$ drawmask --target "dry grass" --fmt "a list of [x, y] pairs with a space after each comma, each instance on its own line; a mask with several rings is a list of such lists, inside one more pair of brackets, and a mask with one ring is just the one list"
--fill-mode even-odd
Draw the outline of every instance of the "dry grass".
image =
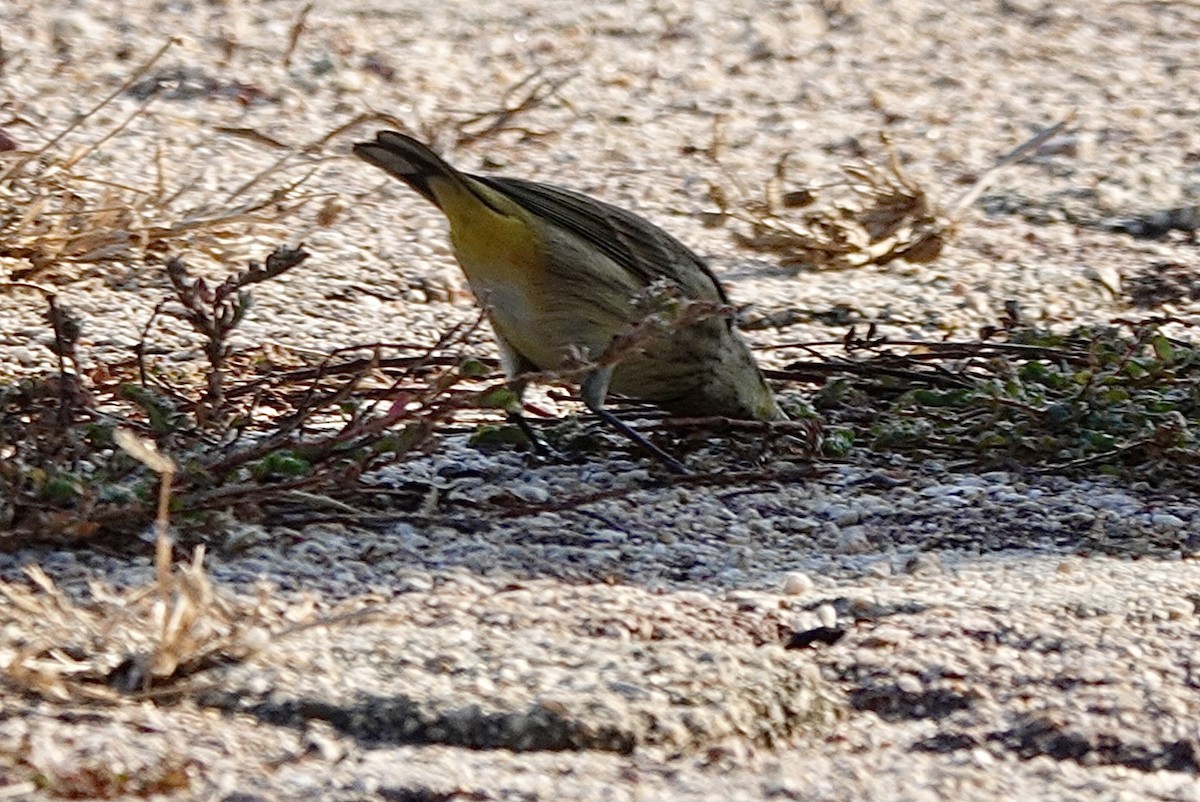
[[[840, 270], [901, 260], [913, 263], [932, 263], [955, 234], [962, 215], [1001, 171], [1061, 132], [1071, 122], [1069, 117], [1032, 137], [1003, 157], [948, 209], [939, 209], [928, 190], [906, 174], [888, 138], [879, 134], [886, 158], [882, 164], [866, 159], [842, 166], [843, 180], [819, 188], [793, 187], [788, 171], [788, 153], [779, 158], [760, 199], [717, 184], [710, 185], [710, 196], [719, 210], [705, 219], [710, 225], [736, 224], [731, 233], [739, 245], [758, 252], [777, 255], [780, 265], [807, 270]], [[707, 153], [719, 163], [723, 145], [718, 125]], [[728, 186], [737, 187], [737, 182], [731, 180]]]
[[[135, 186], [92, 177], [87, 163], [102, 153], [105, 145], [140, 118], [157, 97], [153, 94], [117, 123], [103, 130], [92, 130], [98, 114], [120, 96], [129, 94], [175, 44], [172, 39], [106, 97], [37, 149], [0, 151], [0, 267], [7, 267], [14, 281], [42, 280], [73, 265], [131, 262], [183, 248], [222, 259], [224, 239], [241, 235], [249, 226], [280, 223], [318, 195], [300, 195], [305, 178], [266, 185], [259, 195], [241, 198], [215, 209], [203, 200], [189, 207], [184, 201], [193, 188], [188, 182], [173, 186], [161, 147], [153, 152], [154, 180], [147, 186]], [[82, 145], [69, 145], [76, 134], [87, 135]]]
[[264, 595], [256, 604], [236, 604], [221, 598], [203, 570], [203, 550], [198, 548], [192, 562], [168, 573], [163, 584], [157, 581], [140, 588], [118, 591], [98, 581], [90, 584], [91, 601], [78, 602], [65, 595], [37, 565], [27, 569], [31, 587], [0, 582], [0, 595], [6, 602], [0, 610], [0, 674], [13, 687], [59, 702], [102, 701], [113, 702], [132, 694], [159, 692], [210, 667], [243, 659], [269, 642], [270, 632], [288, 623], [283, 616], [289, 612]]
[[155, 581], [141, 588], [119, 592], [98, 581], [89, 583], [91, 602], [79, 603], [60, 591], [37, 564], [25, 568], [32, 587], [0, 582], [0, 594], [8, 603], [0, 608], [0, 674], [11, 686], [56, 702], [114, 701], [129, 694], [157, 693], [212, 667], [240, 661], [267, 643], [271, 629], [279, 630], [281, 608], [264, 592], [255, 604], [237, 604], [221, 599], [203, 568], [204, 547], [197, 547], [190, 564], [173, 567], [169, 515], [172, 482], [177, 468], [172, 460], [158, 452], [153, 442], [119, 429], [113, 438], [123, 450], [161, 476], [156, 516]]
[[0, 582], [0, 637], [0, 675], [10, 686], [55, 702], [116, 702], [124, 698], [174, 696], [185, 691], [189, 680], [210, 669], [243, 661], [275, 638], [317, 623], [313, 600], [292, 604], [277, 601], [264, 586], [254, 601], [223, 599], [203, 568], [204, 547], [196, 547], [190, 563], [174, 566], [169, 517], [172, 482], [176, 469], [174, 462], [158, 452], [154, 443], [121, 429], [115, 438], [121, 448], [161, 476], [155, 528], [155, 580], [135, 589], [117, 590], [100, 581], [89, 582], [90, 600], [80, 602], [63, 593], [37, 564], [25, 568], [30, 586]]

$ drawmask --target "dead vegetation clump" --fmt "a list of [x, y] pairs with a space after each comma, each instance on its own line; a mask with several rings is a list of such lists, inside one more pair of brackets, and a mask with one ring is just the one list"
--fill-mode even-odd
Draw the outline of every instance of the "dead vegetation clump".
[[[308, 165], [328, 140], [376, 115], [363, 115], [301, 148], [290, 148], [259, 132], [239, 129], [222, 132], [287, 151], [265, 169], [251, 176], [222, 202], [206, 198], [198, 207], [182, 207], [189, 183], [170, 189], [162, 151], [153, 153], [156, 180], [147, 188], [94, 179], [86, 165], [161, 96], [178, 69], [157, 66], [174, 44], [171, 40], [101, 100], [38, 149], [0, 151], [0, 265], [9, 275], [0, 292], [41, 296], [58, 370], [0, 382], [0, 526], [10, 549], [30, 538], [77, 541], [103, 535], [128, 535], [146, 528], [155, 511], [154, 474], [116, 446], [115, 436], [125, 429], [151, 442], [178, 464], [171, 504], [178, 524], [203, 524], [207, 516], [231, 510], [252, 521], [306, 507], [338, 508], [361, 490], [360, 477], [424, 447], [437, 425], [465, 407], [504, 403], [503, 393], [485, 382], [496, 366], [465, 356], [461, 348], [478, 323], [454, 328], [434, 344], [374, 343], [317, 355], [274, 347], [235, 351], [229, 341], [250, 309], [252, 288], [292, 270], [308, 256], [301, 248], [279, 248], [261, 262], [237, 265], [217, 243], [244, 235], [251, 225], [283, 220], [316, 196], [298, 194], [307, 176], [281, 183], [276, 176], [299, 164]], [[165, 277], [166, 295], [146, 313], [140, 340], [130, 359], [89, 359], [80, 354], [80, 335], [89, 325], [64, 298], [75, 266], [112, 262], [141, 264]], [[507, 129], [518, 115], [551, 97], [562, 84], [536, 75], [516, 88], [502, 111], [477, 117], [492, 132]], [[181, 328], [189, 333], [202, 358], [183, 362], [162, 359], [158, 336]], [[121, 96], [134, 96], [141, 105], [103, 130], [94, 131], [99, 112]], [[180, 252], [231, 266], [225, 278], [214, 282], [195, 275]], [[316, 222], [331, 223], [338, 210], [328, 199]]]
[[[8, 267], [10, 278], [17, 281], [44, 280], [50, 272], [77, 265], [160, 260], [174, 248], [220, 255], [220, 241], [242, 233], [251, 225], [279, 223], [313, 198], [297, 192], [304, 180], [269, 187], [260, 195], [243, 198], [215, 210], [203, 202], [188, 208], [183, 200], [194, 187], [188, 181], [173, 186], [161, 147], [152, 154], [154, 181], [145, 187], [92, 177], [87, 162], [103, 152], [103, 147], [146, 113], [155, 96], [149, 96], [129, 114], [105, 130], [93, 133], [88, 128], [100, 111], [136, 86], [174, 45], [172, 39], [120, 85], [72, 123], [35, 150], [9, 149], [0, 154], [0, 267]], [[85, 143], [71, 146], [73, 133], [89, 132]]]
[[[246, 659], [272, 639], [316, 624], [314, 602], [283, 602], [263, 588], [255, 599], [223, 598], [204, 570], [202, 545], [180, 564], [179, 536], [232, 509], [246, 522], [283, 510], [337, 507], [363, 489], [357, 480], [376, 468], [405, 458], [424, 446], [438, 422], [477, 402], [479, 392], [459, 387], [490, 375], [495, 367], [462, 356], [461, 345], [473, 326], [455, 327], [433, 346], [373, 344], [318, 355], [265, 348], [236, 352], [229, 342], [251, 308], [252, 288], [296, 268], [309, 256], [301, 248], [280, 248], [213, 283], [197, 276], [176, 251], [208, 252], [205, 243], [243, 232], [249, 224], [282, 220], [307, 200], [294, 194], [299, 182], [271, 187], [260, 173], [240, 193], [264, 187], [258, 199], [179, 212], [173, 207], [186, 188], [167, 190], [159, 153], [158, 181], [151, 189], [94, 182], [80, 165], [147, 107], [150, 98], [125, 120], [70, 153], [61, 147], [65, 138], [148, 72], [167, 47], [64, 132], [36, 151], [5, 150], [0, 165], [0, 265], [8, 269], [5, 294], [32, 293], [42, 298], [57, 370], [0, 381], [0, 549], [17, 549], [38, 542], [141, 545], [138, 535], [154, 530], [156, 578], [144, 586], [118, 590], [97, 579], [84, 600], [65, 593], [36, 565], [26, 569], [27, 583], [0, 583], [0, 679], [8, 688], [56, 703], [108, 704], [131, 698], [175, 698], [208, 669]], [[163, 270], [167, 295], [147, 310], [139, 344], [129, 358], [97, 361], [80, 352], [89, 321], [63, 300], [72, 265], [138, 261]], [[74, 799], [170, 793], [189, 786], [188, 760], [152, 766], [133, 774], [104, 762], [76, 764], [50, 774], [14, 755], [0, 769], [33, 778], [5, 789], [43, 790]], [[189, 331], [198, 356], [188, 363], [167, 362], [155, 341], [165, 327]]]
[[[133, 360], [83, 371], [75, 358], [76, 338], [83, 324], [47, 295], [61, 365], [57, 373], [0, 386], [0, 496], [4, 501], [0, 522], [26, 537], [75, 539], [138, 531], [147, 525], [153, 512], [153, 474], [116, 448], [115, 433], [125, 428], [153, 442], [178, 465], [171, 508], [184, 522], [203, 523], [207, 514], [231, 509], [250, 521], [286, 514], [289, 509], [342, 506], [375, 493], [359, 482], [367, 474], [421, 450], [439, 425], [463, 409], [490, 405], [492, 366], [462, 355], [463, 342], [479, 323], [456, 327], [431, 347], [380, 344], [342, 349], [328, 356], [263, 350], [235, 353], [227, 342], [250, 306], [249, 286], [278, 276], [304, 261], [304, 251], [279, 248], [262, 264], [254, 263], [215, 286], [191, 275], [182, 259], [168, 263], [172, 295], [155, 308]], [[204, 362], [185, 370], [153, 361], [147, 341], [160, 317], [185, 321], [201, 343]]]
[[[265, 584], [252, 597], [233, 598], [223, 595], [204, 570], [204, 547], [197, 547], [190, 562], [173, 566], [164, 504], [158, 518], [157, 579], [140, 586], [119, 590], [100, 580], [90, 582], [85, 600], [64, 593], [38, 565], [26, 567], [27, 584], [0, 582], [0, 683], [9, 690], [75, 709], [143, 701], [167, 704], [200, 691], [211, 684], [205, 672], [248, 660], [272, 642], [317, 627], [368, 621], [372, 614], [371, 600], [352, 601], [346, 609], [322, 616], [313, 596], [287, 601], [274, 596]], [[61, 798], [109, 799], [174, 793], [190, 787], [199, 762], [184, 748], [171, 749], [163, 757], [134, 749], [94, 755], [91, 759], [72, 754], [70, 760], [54, 760], [56, 754], [27, 741], [0, 757], [0, 769], [9, 781], [2, 789], [7, 796], [43, 791]], [[152, 450], [152, 444], [134, 439], [132, 452]], [[164, 475], [162, 498], [169, 497], [169, 476]]]
[[[782, 266], [806, 270], [841, 270], [869, 265], [885, 265], [896, 260], [922, 264], [934, 261], [955, 234], [962, 215], [1002, 170], [1062, 131], [1070, 123], [1071, 117], [1042, 131], [1004, 156], [975, 183], [950, 209], [939, 209], [928, 190], [906, 174], [887, 136], [879, 134], [887, 157], [883, 165], [867, 159], [842, 166], [843, 179], [823, 187], [794, 187], [788, 168], [789, 153], [779, 158], [760, 198], [753, 197], [720, 184], [710, 184], [709, 194], [719, 211], [705, 216], [706, 223], [714, 226], [735, 224], [730, 233], [738, 244], [755, 252], [775, 254]], [[719, 163], [723, 145], [719, 124], [705, 153]]]
[[843, 166], [846, 182], [842, 199], [825, 198], [826, 190], [806, 189], [782, 190], [789, 183], [787, 154], [778, 160], [763, 197], [734, 199], [719, 185], [711, 185], [709, 195], [720, 211], [706, 219], [710, 224], [741, 223], [742, 227], [731, 231], [736, 243], [755, 252], [776, 254], [782, 266], [803, 269], [832, 270], [887, 263], [899, 258], [912, 262], [930, 262], [939, 254], [949, 229], [939, 219], [926, 192], [903, 172], [893, 151], [885, 168], [869, 162]]
[[27, 692], [58, 702], [115, 702], [130, 695], [158, 694], [205, 670], [245, 658], [268, 643], [271, 632], [296, 623], [288, 619], [311, 613], [311, 606], [285, 607], [264, 591], [256, 603], [235, 603], [221, 597], [203, 570], [203, 549], [198, 549], [192, 561], [168, 572], [165, 581], [120, 591], [100, 582], [89, 583], [90, 600], [80, 602], [63, 593], [41, 569], [33, 565], [26, 570], [30, 587], [0, 582], [0, 596], [4, 601], [0, 632], [8, 633], [0, 644], [0, 669], [8, 683]]

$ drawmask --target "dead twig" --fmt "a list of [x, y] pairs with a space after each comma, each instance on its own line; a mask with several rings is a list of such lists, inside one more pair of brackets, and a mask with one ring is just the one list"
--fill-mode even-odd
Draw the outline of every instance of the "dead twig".
[[505, 90], [499, 109], [473, 113], [456, 123], [457, 135], [456, 146], [460, 146], [493, 136], [502, 131], [512, 129], [514, 119], [529, 112], [556, 96], [564, 86], [579, 75], [577, 70], [556, 78], [544, 77], [544, 68], [539, 67]]
[[290, 68], [292, 57], [299, 42], [300, 38], [305, 31], [307, 26], [307, 18], [313, 9], [313, 2], [308, 2], [301, 10], [289, 30], [288, 41], [283, 54], [282, 63], [285, 69]]
[[140, 66], [119, 86], [38, 149], [17, 160], [0, 174], [0, 184], [11, 179], [30, 162], [40, 157], [54, 147], [62, 140], [78, 128], [83, 125], [98, 112], [140, 80], [166, 53], [173, 46], [180, 43], [180, 38], [171, 37], [145, 62]]

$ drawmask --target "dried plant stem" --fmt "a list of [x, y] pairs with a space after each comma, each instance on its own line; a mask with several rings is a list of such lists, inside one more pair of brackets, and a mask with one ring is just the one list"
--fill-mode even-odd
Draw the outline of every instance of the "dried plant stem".
[[976, 181], [960, 198], [948, 213], [949, 220], [956, 221], [993, 182], [1002, 170], [1025, 156], [1059, 133], [1074, 120], [1076, 111], [1072, 110], [1069, 114], [1056, 124], [1043, 129], [1032, 137], [1003, 156]]
[[169, 516], [172, 487], [175, 474], [175, 465], [167, 458], [162, 465], [155, 522], [155, 562], [157, 579], [163, 600], [167, 600], [169, 596], [169, 583], [172, 561], [172, 546], [169, 531]]
[[141, 65], [130, 77], [93, 107], [79, 117], [40, 148], [13, 163], [7, 170], [0, 174], [0, 182], [7, 180], [31, 161], [39, 157], [87, 121], [91, 117], [132, 86], [161, 59], [170, 48], [182, 41], [177, 37], [170, 37], [151, 58]]
[[158, 588], [164, 604], [170, 601], [170, 581], [172, 561], [172, 549], [169, 531], [169, 516], [171, 492], [176, 469], [174, 461], [160, 452], [154, 442], [139, 436], [127, 429], [118, 429], [113, 434], [114, 442], [128, 454], [159, 474], [160, 481], [155, 522], [156, 543], [155, 560]]
[[[459, 123], [457, 144], [462, 145], [480, 140], [512, 127], [512, 122], [516, 117], [542, 105], [545, 101], [557, 94], [559, 90], [578, 75], [578, 71], [553, 79], [543, 77], [544, 69], [539, 67], [519, 81], [505, 90], [501, 108], [475, 114]], [[467, 131], [471, 125], [491, 119], [489, 123], [477, 131]], [[518, 100], [512, 100], [513, 96], [528, 86], [528, 91]]]

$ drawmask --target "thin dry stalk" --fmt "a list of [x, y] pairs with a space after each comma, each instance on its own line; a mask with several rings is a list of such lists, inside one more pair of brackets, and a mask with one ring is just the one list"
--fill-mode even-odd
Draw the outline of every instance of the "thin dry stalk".
[[117, 429], [113, 436], [114, 441], [128, 454], [160, 475], [160, 479], [155, 524], [156, 540], [155, 563], [160, 592], [164, 603], [168, 601], [172, 550], [169, 532], [169, 515], [172, 484], [177, 470], [174, 462], [167, 456], [159, 452], [154, 442], [136, 435], [127, 429]]
[[[71, 153], [57, 153], [65, 138], [94, 122], [96, 113], [139, 82], [174, 44], [173, 38], [128, 77], [123, 84], [35, 151], [19, 155], [0, 173], [0, 260], [14, 260], [11, 278], [24, 280], [63, 265], [135, 261], [139, 255], [168, 249], [182, 240], [199, 247], [216, 236], [252, 225], [276, 223], [319, 195], [300, 196], [298, 192], [304, 178], [273, 190], [264, 198], [257, 198], [213, 212], [200, 209], [178, 212], [170, 209], [195, 184], [183, 181], [176, 190], [168, 192], [161, 147], [155, 153], [156, 174], [153, 187], [146, 189], [88, 176], [81, 162], [102, 152], [111, 140], [139, 119], [154, 100], [153, 95], [117, 122]], [[36, 161], [38, 170], [26, 169]]]
[[302, 8], [295, 21], [290, 28], [287, 45], [284, 51], [282, 62], [285, 69], [290, 67], [292, 58], [300, 39], [306, 28], [307, 17], [313, 9], [314, 4], [311, 1]]
[[456, 123], [457, 133], [456, 145], [460, 146], [491, 137], [503, 131], [519, 130], [528, 135], [541, 135], [515, 124], [516, 119], [543, 105], [552, 98], [557, 97], [564, 86], [580, 74], [578, 70], [556, 78], [548, 78], [544, 76], [545, 69], [539, 67], [516, 83], [504, 90], [499, 109], [473, 113]]
[[171, 37], [163, 45], [149, 60], [145, 62], [124, 82], [94, 106], [74, 121], [40, 148], [16, 161], [0, 174], [0, 185], [14, 177], [29, 163], [45, 154], [53, 148], [62, 140], [132, 86], [156, 64], [172, 46], [179, 44], [181, 40], [176, 37]]

